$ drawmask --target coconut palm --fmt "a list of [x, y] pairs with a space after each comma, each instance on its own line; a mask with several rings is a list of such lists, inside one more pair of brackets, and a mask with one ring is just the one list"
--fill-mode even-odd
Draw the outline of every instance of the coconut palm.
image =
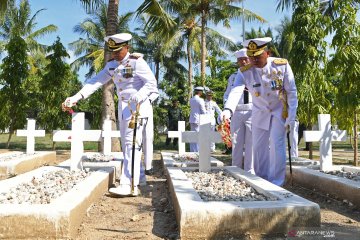
[[22, 0], [17, 8], [14, 3], [10, 2], [9, 1], [7, 13], [4, 19], [4, 22], [0, 28], [0, 43], [3, 47], [7, 43], [12, 36], [21, 36], [25, 41], [28, 47], [30, 54], [39, 50], [45, 50], [46, 46], [41, 44], [36, 41], [37, 39], [45, 36], [50, 33], [54, 32], [58, 29], [55, 25], [51, 24], [48, 25], [39, 29], [35, 30], [36, 24], [37, 26], [36, 17], [46, 9], [41, 9], [37, 11], [34, 15], [31, 15], [31, 11], [30, 6], [28, 0]]

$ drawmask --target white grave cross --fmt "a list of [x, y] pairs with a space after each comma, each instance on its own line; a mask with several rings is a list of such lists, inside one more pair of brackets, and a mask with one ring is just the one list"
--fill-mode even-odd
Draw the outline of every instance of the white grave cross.
[[330, 114], [319, 114], [318, 117], [319, 131], [304, 131], [304, 142], [311, 142], [320, 141], [320, 169], [323, 171], [329, 171], [333, 170], [332, 167], [332, 141], [346, 141], [347, 135], [345, 130], [341, 130], [331, 131]]
[[211, 169], [211, 161], [210, 163], [211, 155], [210, 153], [211, 149], [211, 142], [215, 142], [217, 143], [222, 142], [221, 135], [217, 132], [213, 131], [211, 128], [211, 120], [210, 116], [206, 114], [202, 114], [200, 117], [200, 121], [199, 132], [193, 131], [182, 132], [182, 142], [190, 142], [192, 143], [197, 142], [199, 146], [199, 172], [209, 172]]
[[82, 112], [78, 113], [72, 113], [72, 130], [66, 130], [54, 131], [53, 137], [53, 141], [71, 142], [71, 160], [70, 169], [71, 171], [82, 170], [82, 164], [81, 159], [84, 154], [84, 150], [83, 141], [101, 141], [101, 130], [85, 130], [85, 114]]
[[104, 138], [104, 145], [103, 154], [106, 155], [111, 155], [111, 142], [112, 138], [116, 138], [114, 137], [120, 138], [120, 131], [113, 131], [112, 128], [112, 121], [107, 117], [103, 125], [102, 137]]
[[178, 152], [180, 155], [185, 153], [185, 144], [182, 140], [182, 133], [185, 132], [185, 121], [178, 121], [178, 130], [176, 131], [168, 131], [168, 137], [171, 138], [178, 138]]
[[16, 130], [17, 136], [26, 136], [27, 138], [26, 153], [29, 154], [34, 154], [35, 152], [34, 147], [35, 149], [35, 137], [44, 137], [45, 135], [45, 130], [35, 130], [35, 126], [36, 120], [32, 119], [27, 119], [27, 129], [25, 130]]

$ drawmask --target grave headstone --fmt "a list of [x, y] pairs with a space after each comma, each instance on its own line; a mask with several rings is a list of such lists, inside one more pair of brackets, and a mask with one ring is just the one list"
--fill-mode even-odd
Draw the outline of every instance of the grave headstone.
[[211, 128], [211, 119], [209, 115], [205, 114], [200, 115], [200, 121], [199, 132], [193, 131], [187, 131], [182, 133], [182, 142], [194, 143], [195, 142], [199, 144], [199, 171], [204, 172], [209, 172], [211, 169], [211, 142], [217, 143], [222, 142], [221, 135], [217, 132], [213, 131]]
[[35, 127], [36, 120], [32, 119], [27, 119], [27, 129], [25, 130], [16, 130], [17, 136], [26, 136], [27, 138], [26, 153], [29, 154], [34, 154], [35, 152], [35, 137], [44, 137], [45, 135], [45, 130], [36, 130]]
[[320, 169], [323, 171], [332, 171], [332, 141], [347, 141], [347, 135], [345, 130], [340, 130], [332, 131], [331, 129], [330, 114], [319, 114], [318, 119], [319, 131], [304, 131], [304, 142], [313, 142], [317, 141], [320, 142]]
[[84, 154], [84, 148], [83, 141], [101, 141], [101, 130], [85, 130], [85, 115], [82, 111], [78, 113], [72, 113], [72, 130], [64, 130], [54, 131], [53, 138], [53, 142], [71, 142], [71, 160], [70, 169], [73, 171], [82, 170], [82, 163], [81, 159]]
[[171, 138], [178, 138], [178, 152], [180, 155], [185, 153], [185, 144], [182, 140], [182, 133], [185, 132], [185, 121], [178, 121], [178, 130], [176, 131], [168, 131], [168, 137]]
[[113, 131], [112, 128], [112, 122], [109, 117], [107, 117], [103, 125], [102, 136], [104, 141], [104, 145], [103, 154], [106, 155], [111, 155], [111, 142], [112, 138], [120, 138], [120, 131]]

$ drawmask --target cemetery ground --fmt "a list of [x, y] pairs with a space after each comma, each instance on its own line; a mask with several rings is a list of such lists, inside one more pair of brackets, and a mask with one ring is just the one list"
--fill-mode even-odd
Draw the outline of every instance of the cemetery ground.
[[[141, 187], [141, 196], [137, 197], [121, 198], [114, 197], [105, 192], [100, 199], [89, 208], [78, 231], [77, 239], [177, 239], [179, 238], [175, 215], [172, 205], [169, 193], [161, 159], [160, 150], [175, 151], [175, 148], [171, 146], [165, 146], [165, 137], [161, 135], [161, 139], [155, 142], [154, 151], [154, 160], [153, 164], [155, 172], [153, 176], [148, 177], [146, 186]], [[313, 189], [307, 189], [298, 185], [287, 183], [284, 188], [304, 198], [319, 204], [321, 211], [321, 226], [329, 230], [337, 232], [347, 233], [355, 239], [358, 239], [357, 231], [360, 227], [360, 209], [353, 206], [343, 199], [320, 193]], [[333, 143], [333, 156], [334, 164], [352, 164], [352, 151], [350, 143]], [[26, 139], [13, 136], [9, 150], [4, 148], [8, 135], [6, 134], [0, 134], [0, 153], [14, 150], [25, 151], [26, 147]], [[70, 158], [70, 147], [69, 143], [57, 143], [56, 148], [57, 156], [55, 164], [62, 162]], [[51, 137], [47, 135], [45, 138], [37, 138], [35, 150], [51, 150], [52, 146]], [[222, 144], [217, 144], [218, 152], [212, 156], [222, 161], [226, 165], [230, 165], [231, 161], [231, 155], [222, 154]], [[85, 151], [97, 151], [97, 144], [94, 143], [85, 143]], [[299, 147], [299, 157], [308, 157], [308, 151], [303, 151], [304, 145], [302, 142]], [[318, 146], [314, 143], [314, 158], [318, 159]], [[257, 239], [259, 236], [244, 236], [243, 239]], [[285, 236], [275, 239], [285, 239]]]

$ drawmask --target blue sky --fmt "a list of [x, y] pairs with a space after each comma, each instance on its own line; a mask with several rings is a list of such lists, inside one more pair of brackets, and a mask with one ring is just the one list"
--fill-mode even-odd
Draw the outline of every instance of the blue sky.
[[[33, 15], [37, 10], [46, 9], [38, 14], [37, 19], [37, 25], [39, 28], [51, 24], [58, 26], [58, 32], [49, 35], [45, 38], [37, 40], [42, 43], [51, 45], [55, 40], [58, 35], [66, 48], [67, 48], [69, 43], [78, 39], [80, 36], [73, 32], [73, 27], [88, 17], [79, 0], [64, 0], [60, 1], [48, 0], [30, 0], [31, 9]], [[257, 29], [260, 25], [264, 29], [271, 27], [273, 28], [279, 24], [285, 15], [289, 15], [289, 13], [276, 12], [276, 0], [247, 0], [245, 3], [245, 9], [248, 9], [266, 19], [269, 22], [261, 25], [258, 23], [246, 23], [245, 31], [249, 31], [253, 27]], [[233, 21], [231, 24], [231, 29], [225, 29], [220, 26], [216, 27], [219, 32], [237, 42], [242, 40], [242, 25], [240, 21]], [[136, 10], [143, 0], [120, 0], [119, 9], [119, 14]], [[81, 69], [79, 73], [80, 80], [84, 80], [84, 75], [87, 69]], [[74, 58], [73, 54], [69, 51], [71, 58], [69, 61], [70, 63]]]

